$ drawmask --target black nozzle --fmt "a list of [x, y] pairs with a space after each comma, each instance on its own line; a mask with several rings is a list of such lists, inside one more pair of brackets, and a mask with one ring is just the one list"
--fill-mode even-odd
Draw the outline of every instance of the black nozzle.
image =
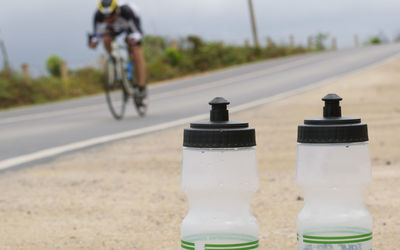
[[367, 124], [361, 122], [361, 118], [347, 117], [342, 117], [341, 112], [340, 102], [342, 98], [335, 94], [329, 94], [321, 99], [326, 102], [323, 111], [323, 117], [313, 118], [304, 120], [304, 124], [298, 125], [298, 143], [349, 143], [364, 142], [368, 141], [368, 133]]
[[329, 94], [322, 98], [323, 101], [325, 101], [325, 105], [323, 109], [323, 117], [326, 118], [333, 118], [340, 117], [342, 116], [341, 111], [340, 100], [341, 102], [342, 98], [336, 94]]
[[227, 105], [229, 105], [231, 103], [222, 97], [217, 97], [208, 103], [212, 106], [212, 108], [210, 112], [210, 121], [215, 122], [224, 122], [229, 121], [229, 112], [227, 109]]
[[183, 144], [185, 147], [204, 148], [229, 148], [252, 147], [256, 145], [255, 134], [255, 129], [250, 127], [247, 122], [233, 121], [229, 121], [229, 112], [226, 106], [231, 103], [222, 97], [217, 97], [208, 103], [212, 106], [210, 112], [210, 119], [196, 122], [190, 124], [190, 128], [184, 129], [184, 140]]

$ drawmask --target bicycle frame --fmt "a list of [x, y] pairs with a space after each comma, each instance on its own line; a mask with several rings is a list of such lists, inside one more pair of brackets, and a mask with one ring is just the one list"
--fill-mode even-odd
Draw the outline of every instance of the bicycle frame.
[[[117, 80], [122, 82], [124, 86], [124, 88], [131, 97], [134, 93], [134, 90], [129, 81], [127, 77], [125, 72], [122, 71], [125, 69], [125, 62], [121, 54], [120, 50], [123, 49], [127, 49], [126, 46], [121, 45], [117, 42], [112, 40], [111, 45], [111, 56], [115, 59], [116, 71]], [[129, 55], [129, 51], [128, 49], [128, 53]]]

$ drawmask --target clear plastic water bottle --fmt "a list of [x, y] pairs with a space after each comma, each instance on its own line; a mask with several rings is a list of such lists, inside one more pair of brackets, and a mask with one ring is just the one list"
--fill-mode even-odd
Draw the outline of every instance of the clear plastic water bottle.
[[229, 121], [229, 114], [227, 109], [228, 101], [220, 97], [214, 99], [209, 103], [212, 107], [209, 120], [191, 124], [190, 128], [184, 130], [183, 163], [181, 181], [181, 186], [188, 198], [190, 206], [188, 214], [184, 219], [181, 226], [181, 249], [203, 250], [210, 249], [233, 249], [237, 250], [252, 249], [258, 249], [258, 224], [256, 219], [250, 211], [250, 201], [259, 186], [255, 144], [255, 130], [249, 127], [248, 123]]
[[343, 99], [335, 94], [330, 94], [321, 99], [326, 102], [323, 111], [323, 118], [306, 119], [303, 125], [299, 125], [298, 130], [297, 165], [297, 171], [296, 176], [298, 185], [302, 189], [304, 196], [304, 206], [297, 218], [298, 250], [372, 250], [372, 218], [363, 201], [364, 192], [371, 179], [371, 171], [368, 144], [367, 124], [361, 123], [361, 118], [341, 117], [341, 108], [339, 102]]

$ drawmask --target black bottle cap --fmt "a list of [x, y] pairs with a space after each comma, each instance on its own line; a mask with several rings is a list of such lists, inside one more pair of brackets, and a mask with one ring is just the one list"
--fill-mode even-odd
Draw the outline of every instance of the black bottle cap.
[[325, 103], [323, 110], [323, 117], [310, 119], [305, 120], [303, 125], [298, 125], [298, 143], [340, 143], [361, 142], [368, 141], [368, 133], [367, 124], [361, 123], [361, 118], [342, 117], [340, 103], [342, 99], [341, 97], [335, 94], [329, 94], [322, 98]]
[[217, 97], [208, 103], [212, 106], [210, 113], [210, 120], [202, 121], [190, 124], [190, 128], [184, 130], [184, 135], [183, 146], [187, 147], [206, 148], [228, 148], [251, 147], [256, 145], [255, 136], [255, 129], [248, 126], [249, 123], [233, 121], [229, 121], [229, 112], [226, 106], [230, 104], [225, 98]]

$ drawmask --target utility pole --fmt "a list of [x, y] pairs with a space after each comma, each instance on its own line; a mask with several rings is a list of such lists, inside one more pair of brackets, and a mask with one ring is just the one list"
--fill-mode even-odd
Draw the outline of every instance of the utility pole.
[[250, 13], [253, 34], [254, 44], [257, 47], [259, 47], [259, 44], [257, 32], [256, 22], [255, 18], [253, 5], [252, 0], [248, 0]]
[[21, 66], [22, 74], [25, 79], [30, 79], [29, 66], [27, 63], [23, 63]]
[[0, 48], [2, 52], [4, 60], [4, 68], [5, 70], [9, 70], [10, 68], [10, 66], [7, 53], [4, 42], [1, 39], [0, 41]]

